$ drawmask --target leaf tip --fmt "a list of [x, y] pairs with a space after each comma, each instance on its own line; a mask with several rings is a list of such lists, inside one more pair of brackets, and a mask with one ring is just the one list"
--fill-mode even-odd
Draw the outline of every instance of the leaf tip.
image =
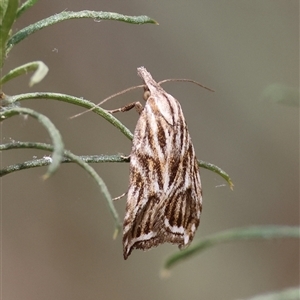
[[114, 241], [117, 237], [120, 231], [120, 225], [116, 226], [116, 227], [113, 234], [113, 239]]
[[165, 268], [161, 270], [159, 276], [161, 279], [168, 279], [171, 275], [171, 274], [170, 270], [169, 270]]
[[51, 174], [48, 172], [42, 176], [42, 180], [44, 181], [48, 179], [49, 178]]

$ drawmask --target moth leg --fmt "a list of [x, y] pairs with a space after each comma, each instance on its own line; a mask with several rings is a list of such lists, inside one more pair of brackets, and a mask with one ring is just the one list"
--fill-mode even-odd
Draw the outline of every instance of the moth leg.
[[128, 192], [128, 191], [124, 193], [119, 196], [112, 199], [114, 201], [118, 200], [124, 197]]
[[135, 107], [136, 110], [140, 115], [143, 110], [143, 107], [141, 103], [139, 102], [134, 102], [129, 104], [128, 104], [125, 106], [117, 109], [111, 110], [107, 110], [108, 112], [112, 114], [118, 112], [125, 112], [130, 110]]

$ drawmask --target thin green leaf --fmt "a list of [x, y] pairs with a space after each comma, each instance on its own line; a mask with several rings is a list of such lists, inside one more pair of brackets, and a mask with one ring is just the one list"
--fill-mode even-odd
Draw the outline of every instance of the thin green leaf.
[[56, 93], [27, 93], [9, 97], [11, 102], [15, 102], [30, 99], [49, 99], [61, 101], [74, 104], [88, 109], [94, 109], [91, 111], [101, 116], [117, 128], [127, 137], [131, 140], [133, 136], [129, 129], [125, 126], [117, 119], [113, 115], [109, 113], [104, 109], [87, 100], [80, 98], [64, 94]]
[[275, 84], [271, 84], [264, 89], [262, 93], [262, 100], [265, 100], [284, 105], [289, 106], [299, 107], [300, 105], [300, 91], [298, 86], [298, 88], [294, 88], [286, 85], [273, 83]]
[[[102, 179], [88, 163], [89, 162], [93, 162], [90, 156], [84, 157], [75, 155], [68, 150], [64, 150], [63, 155], [62, 162], [75, 162], [89, 173], [96, 182], [104, 196], [108, 204], [111, 213], [115, 222], [115, 229], [114, 238], [117, 235], [121, 227], [121, 223], [117, 212], [114, 206], [112, 198], [110, 194], [106, 185]], [[25, 169], [50, 165], [52, 160], [48, 156], [40, 159], [36, 159], [18, 164], [9, 166], [1, 170], [0, 171], [0, 177], [11, 173], [15, 171], [23, 170]], [[30, 148], [44, 150], [54, 152], [55, 150], [54, 146], [47, 144], [43, 143], [25, 142], [14, 142], [11, 143], [0, 145], [0, 151], [12, 149], [19, 149]], [[116, 161], [120, 161], [125, 160], [120, 157], [115, 156], [114, 158], [110, 157], [110, 158], [104, 156], [102, 157], [98, 158], [104, 162], [106, 160]]]
[[233, 190], [233, 183], [231, 179], [227, 173], [217, 166], [211, 163], [205, 162], [201, 160], [198, 160], [198, 165], [201, 167], [209, 170], [216, 173], [225, 179], [229, 185], [230, 189]]
[[[0, 177], [10, 174], [14, 172], [28, 169], [37, 167], [50, 166], [51, 162], [48, 157], [45, 157], [40, 159], [35, 159], [28, 161], [8, 166], [0, 170]], [[25, 149], [32, 148], [41, 150], [52, 151], [53, 147], [52, 145], [44, 143], [32, 142], [24, 142], [17, 141], [5, 144], [0, 144], [0, 151], [15, 149]], [[116, 162], [120, 163], [121, 162], [127, 162], [130, 160], [120, 155], [84, 155], [82, 156], [78, 156], [81, 160], [87, 163], [99, 163]], [[64, 154], [65, 155], [62, 160], [61, 163], [69, 163], [74, 162]]]
[[3, 84], [16, 77], [21, 75], [26, 74], [31, 71], [35, 71], [30, 80], [29, 85], [30, 87], [40, 82], [47, 74], [49, 69], [48, 68], [42, 61], [35, 61], [23, 65], [16, 68], [10, 71], [9, 73], [2, 77], [0, 83]]
[[44, 115], [37, 112], [31, 109], [25, 108], [16, 107], [7, 109], [0, 112], [0, 122], [8, 118], [13, 116], [22, 114], [29, 115], [36, 119], [45, 127], [49, 134], [52, 140], [54, 147], [51, 164], [48, 169], [47, 173], [44, 176], [45, 180], [47, 178], [57, 170], [63, 157], [64, 147], [61, 135], [49, 118]]
[[28, 9], [34, 5], [38, 0], [26, 0], [28, 1], [24, 2], [18, 10], [17, 13], [17, 17], [18, 19], [21, 15], [22, 14]]
[[294, 288], [290, 288], [275, 292], [264, 294], [242, 300], [299, 300], [300, 298], [300, 287], [292, 287]]
[[228, 230], [215, 234], [205, 238], [198, 242], [194, 242], [191, 246], [184, 250], [176, 253], [172, 255], [165, 261], [164, 265], [164, 269], [163, 273], [168, 270], [176, 264], [196, 254], [200, 254], [204, 250], [222, 243], [226, 243], [234, 241], [254, 239], [294, 238], [300, 238], [300, 227], [282, 226], [254, 226], [252, 227], [240, 228]]
[[111, 20], [120, 21], [133, 24], [147, 24], [145, 23], [159, 24], [154, 20], [146, 16], [129, 16], [111, 12], [101, 12], [85, 10], [84, 11], [76, 12], [68, 11], [64, 11], [55, 15], [42, 20], [28, 26], [22, 29], [15, 34], [9, 39], [6, 51], [8, 53], [14, 45], [18, 43], [25, 38], [31, 34], [37, 31], [54, 24], [67, 20], [72, 19], [87, 18], [91, 18], [97, 21], [102, 20]]
[[8, 0], [3, 0], [1, 1], [0, 2], [0, 26], [2, 26], [2, 24], [5, 12], [6, 12], [8, 3]]
[[19, 1], [17, 0], [9, 0], [8, 2], [4, 1], [1, 6], [1, 10], [2, 20], [0, 28], [0, 67], [1, 69], [4, 63], [6, 47], [11, 28], [16, 18], [16, 14], [18, 7]]

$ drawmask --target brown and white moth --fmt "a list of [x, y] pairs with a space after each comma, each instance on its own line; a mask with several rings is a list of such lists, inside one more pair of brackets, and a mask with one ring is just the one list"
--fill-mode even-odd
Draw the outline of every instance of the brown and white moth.
[[192, 241], [200, 221], [200, 216], [202, 209], [202, 192], [198, 164], [196, 159], [195, 152], [183, 113], [179, 102], [172, 96], [165, 91], [161, 87], [143, 66], [138, 69], [138, 75], [143, 79], [145, 86], [144, 96], [146, 103], [144, 109], [139, 102], [129, 104], [125, 107], [110, 112], [125, 111], [135, 107], [141, 113], [134, 132], [133, 143], [130, 158], [130, 179], [126, 209], [126, 213], [123, 226], [123, 251], [124, 259], [127, 259], [133, 249], [139, 249], [146, 250], [166, 242], [176, 244], [181, 249], [189, 245]]

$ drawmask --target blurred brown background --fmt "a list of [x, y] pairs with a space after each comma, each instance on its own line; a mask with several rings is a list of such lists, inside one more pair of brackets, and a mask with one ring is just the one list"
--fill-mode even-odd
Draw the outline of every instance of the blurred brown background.
[[[235, 184], [233, 193], [219, 176], [207, 170], [201, 170], [204, 198], [204, 207], [200, 225], [195, 240], [226, 229], [254, 225], [297, 225], [299, 221], [299, 108], [295, 104], [299, 82], [299, 1], [255, 1], [201, 1], [166, 0], [154, 1], [41, 0], [15, 23], [15, 31], [46, 17], [65, 10], [77, 11], [86, 9], [117, 12], [130, 15], [148, 15], [158, 21], [160, 25], [132, 25], [120, 22], [106, 21], [98, 22], [88, 19], [65, 21], [38, 32], [16, 46], [9, 55], [4, 72], [33, 60], [43, 60], [51, 70], [45, 80], [32, 88], [28, 87], [29, 76], [16, 79], [5, 86], [4, 92], [10, 95], [36, 91], [60, 92], [86, 98], [97, 103], [109, 95], [131, 86], [142, 84], [136, 73], [136, 67], [145, 66], [157, 81], [168, 78], [192, 78], [216, 90], [214, 94], [189, 83], [168, 83], [163, 87], [180, 101], [187, 120], [198, 158], [216, 164], [229, 173]], [[46, 169], [42, 168], [13, 173], [1, 179], [2, 223], [2, 277], [3, 299], [201, 299], [235, 299], [297, 285], [299, 281], [299, 245], [297, 240], [250, 241], [220, 245], [175, 267], [170, 278], [166, 280], [159, 279], [159, 271], [165, 258], [179, 249], [175, 246], [164, 245], [147, 252], [135, 250], [126, 262], [122, 256], [121, 236], [112, 241], [114, 225], [105, 201], [93, 180], [75, 164], [62, 165], [57, 174], [46, 181], [40, 180]], [[48, 115], [61, 131], [66, 147], [78, 155], [130, 153], [131, 143], [119, 131], [95, 114], [89, 113], [72, 120], [68, 117], [84, 110], [58, 101], [31, 100], [20, 103], [25, 107], [30, 107]], [[34, 120], [20, 116], [11, 119], [2, 125], [2, 143], [12, 140], [51, 142], [46, 131]], [[99, 164], [93, 166], [106, 182], [113, 196], [118, 196], [126, 190], [128, 183], [128, 164]], [[28, 150], [13, 150], [2, 153], [2, 166], [42, 156], [48, 153]], [[138, 90], [112, 100], [104, 107], [115, 108], [142, 99], [142, 91]], [[138, 115], [134, 111], [117, 115], [132, 131], [135, 127]], [[126, 199], [115, 204], [123, 219]]]

